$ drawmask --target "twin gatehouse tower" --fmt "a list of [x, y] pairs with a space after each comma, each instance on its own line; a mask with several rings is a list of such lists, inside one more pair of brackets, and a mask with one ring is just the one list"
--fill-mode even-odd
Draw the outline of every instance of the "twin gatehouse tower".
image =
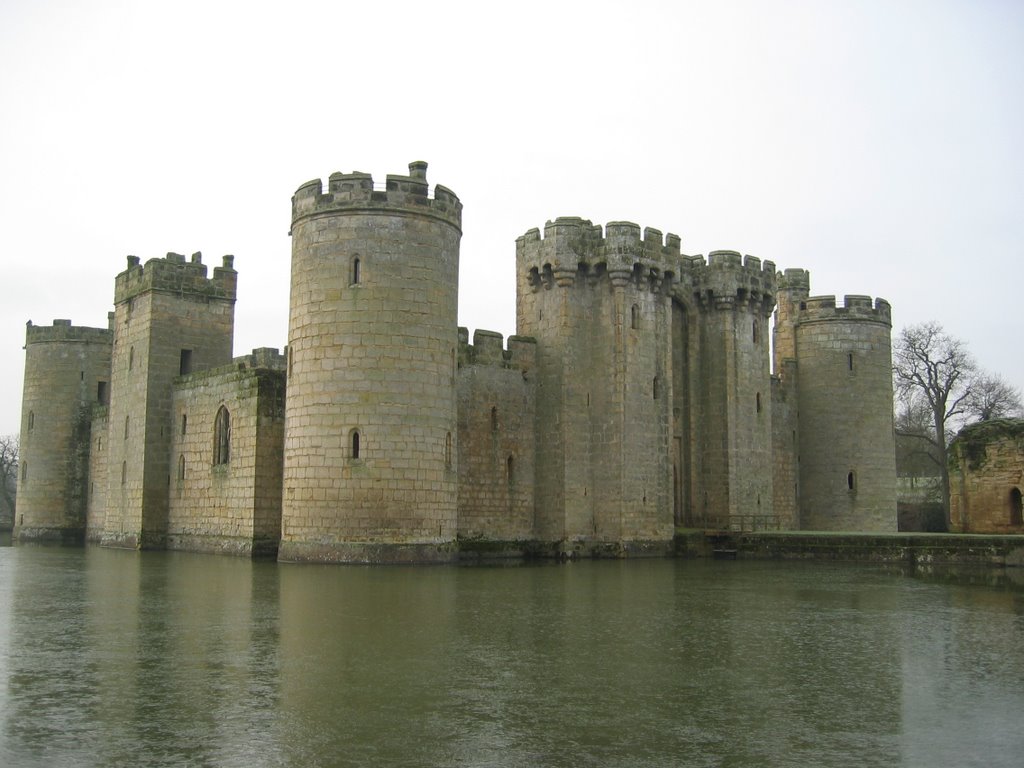
[[288, 346], [232, 358], [237, 275], [231, 255], [209, 273], [199, 254], [129, 262], [116, 281], [108, 328], [28, 324], [15, 541], [97, 542], [109, 546], [278, 556], [283, 561], [356, 562], [436, 562], [472, 556], [667, 555], [676, 529], [894, 531], [896, 527], [889, 304], [865, 296], [811, 297], [808, 273], [726, 250], [687, 257], [677, 236], [623, 221], [597, 226], [579, 218], [560, 218], [516, 241], [517, 332], [504, 343], [500, 334], [458, 328], [457, 307], [462, 205], [451, 189], [428, 186], [425, 163], [414, 162], [406, 175], [389, 175], [383, 189], [366, 173], [337, 174], [302, 185], [292, 199], [292, 255]]

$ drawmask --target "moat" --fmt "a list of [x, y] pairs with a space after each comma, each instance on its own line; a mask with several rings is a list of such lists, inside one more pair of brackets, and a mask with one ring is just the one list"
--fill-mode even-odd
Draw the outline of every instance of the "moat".
[[23, 766], [300, 766], [365, 765], [480, 766], [817, 766], [1018, 765], [1024, 742], [1018, 719], [1024, 708], [1024, 569], [909, 571], [875, 565], [697, 560], [608, 561], [480, 567], [323, 567], [166, 552], [0, 546], [0, 764]]

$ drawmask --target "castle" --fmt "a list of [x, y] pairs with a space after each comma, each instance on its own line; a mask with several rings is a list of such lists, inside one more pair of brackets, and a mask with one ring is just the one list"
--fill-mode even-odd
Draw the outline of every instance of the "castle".
[[301, 185], [292, 199], [292, 254], [288, 346], [231, 359], [237, 273], [230, 255], [210, 275], [199, 254], [141, 261], [133, 255], [117, 278], [108, 328], [28, 324], [15, 541], [91, 541], [111, 546], [276, 555], [283, 561], [402, 562], [450, 561], [466, 554], [614, 556], [669, 553], [676, 528], [885, 531], [896, 530], [889, 304], [865, 296], [811, 297], [808, 273], [727, 250], [687, 257], [677, 236], [622, 221], [600, 227], [578, 218], [560, 218], [516, 241], [517, 332], [504, 343], [499, 334], [456, 327], [462, 205], [451, 189], [427, 186], [426, 163], [414, 162], [406, 175], [389, 175], [383, 189], [366, 173], [337, 174]]

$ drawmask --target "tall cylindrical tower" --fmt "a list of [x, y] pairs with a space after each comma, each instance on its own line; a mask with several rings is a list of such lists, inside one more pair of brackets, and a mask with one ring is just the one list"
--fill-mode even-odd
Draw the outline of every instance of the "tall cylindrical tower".
[[60, 541], [68, 543], [82, 543], [85, 534], [91, 423], [94, 404], [106, 405], [110, 376], [112, 333], [109, 329], [72, 326], [70, 320], [55, 320], [52, 326], [35, 326], [29, 323], [26, 334], [26, 355], [20, 440], [20, 470], [13, 538], [17, 541]]
[[454, 557], [457, 528], [457, 451], [450, 449], [457, 433], [455, 373], [456, 368], [458, 267], [462, 206], [455, 194], [438, 184], [430, 198], [424, 162], [413, 162], [408, 176], [388, 175], [385, 190], [375, 190], [372, 176], [363, 173], [331, 174], [326, 194], [319, 179], [300, 186], [292, 200], [293, 253], [291, 279], [281, 560], [376, 562], [448, 560]]
[[837, 307], [834, 296], [809, 297], [799, 305], [795, 338], [798, 377], [800, 510], [801, 528], [807, 530], [896, 531], [895, 455], [892, 410], [893, 398], [891, 366], [891, 309], [886, 301], [865, 296], [846, 296], [842, 307]]

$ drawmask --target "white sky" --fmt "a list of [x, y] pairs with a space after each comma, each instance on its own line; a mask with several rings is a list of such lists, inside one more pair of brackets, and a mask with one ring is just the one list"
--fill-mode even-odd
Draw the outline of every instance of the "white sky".
[[578, 215], [598, 223], [621, 219], [679, 234], [687, 254], [729, 248], [811, 272], [813, 294], [869, 293], [892, 301], [895, 326], [935, 319], [968, 344], [981, 365], [1024, 388], [1020, 254], [1024, 245], [1024, 4], [1017, 0], [742, 2], [488, 2], [300, 0], [286, 2], [2, 0], [0, 21], [0, 435], [19, 430], [25, 322], [69, 318], [77, 325], [103, 326], [127, 253], [149, 258], [201, 250], [210, 269], [231, 252], [240, 275], [234, 354], [287, 343], [290, 196], [302, 182], [338, 171], [405, 173], [410, 160], [429, 161], [428, 180], [452, 188], [464, 203], [459, 324], [514, 333], [514, 238], [556, 216]]

